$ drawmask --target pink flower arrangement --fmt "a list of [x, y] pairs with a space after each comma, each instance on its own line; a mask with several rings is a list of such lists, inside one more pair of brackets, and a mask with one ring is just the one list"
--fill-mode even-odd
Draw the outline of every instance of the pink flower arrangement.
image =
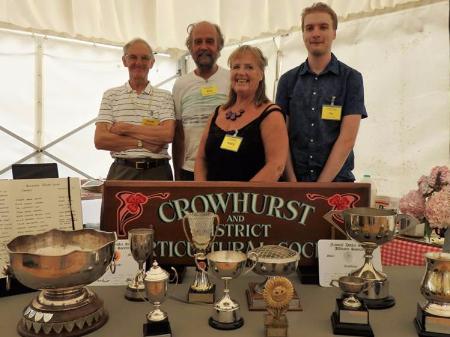
[[446, 166], [437, 166], [431, 169], [430, 176], [421, 176], [418, 181], [418, 189], [410, 191], [400, 199], [399, 207], [401, 212], [413, 216], [426, 223], [432, 228], [443, 228], [450, 227], [450, 169]]

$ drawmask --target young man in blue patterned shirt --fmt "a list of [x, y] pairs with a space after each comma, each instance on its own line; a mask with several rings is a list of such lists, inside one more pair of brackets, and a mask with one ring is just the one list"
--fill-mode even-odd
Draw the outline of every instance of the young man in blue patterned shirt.
[[287, 116], [290, 148], [291, 156], [288, 161], [286, 172], [288, 181], [327, 182], [337, 181], [342, 182], [351, 182], [355, 180], [352, 170], [354, 166], [354, 158], [353, 149], [356, 139], [361, 119], [367, 117], [364, 101], [364, 92], [362, 75], [357, 71], [339, 61], [331, 51], [332, 44], [336, 37], [337, 23], [337, 15], [328, 5], [319, 2], [302, 10], [302, 23], [303, 40], [308, 52], [308, 59], [299, 66], [285, 73], [280, 79], [277, 91], [276, 102]]

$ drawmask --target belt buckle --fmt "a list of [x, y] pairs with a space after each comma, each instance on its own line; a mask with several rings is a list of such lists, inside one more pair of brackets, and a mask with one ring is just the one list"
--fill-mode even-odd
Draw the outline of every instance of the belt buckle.
[[136, 161], [135, 164], [135, 169], [141, 170], [146, 168], [146, 161]]

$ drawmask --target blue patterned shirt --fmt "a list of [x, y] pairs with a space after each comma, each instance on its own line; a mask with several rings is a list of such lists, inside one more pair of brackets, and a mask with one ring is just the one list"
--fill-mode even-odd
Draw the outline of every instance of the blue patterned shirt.
[[[289, 117], [289, 137], [290, 149], [295, 173], [298, 181], [316, 181], [325, 165], [334, 144], [339, 136], [342, 120], [345, 116], [359, 114], [362, 118], [366, 118], [367, 114], [364, 103], [364, 91], [362, 75], [357, 71], [341, 62], [332, 54], [331, 60], [324, 70], [318, 75], [314, 74], [309, 68], [307, 60], [299, 66], [285, 73], [280, 78], [277, 91], [276, 102]], [[354, 154], [352, 150], [334, 181], [355, 181], [352, 171], [354, 167]], [[322, 107], [329, 104], [342, 107], [341, 120], [332, 120], [322, 119]]]

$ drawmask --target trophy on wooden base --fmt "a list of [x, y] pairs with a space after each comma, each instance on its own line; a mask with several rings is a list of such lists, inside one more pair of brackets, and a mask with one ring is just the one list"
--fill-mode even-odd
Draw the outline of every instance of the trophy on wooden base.
[[[211, 212], [196, 212], [194, 213], [187, 213], [183, 218], [183, 228], [187, 239], [191, 244], [195, 251], [194, 256], [198, 264], [202, 265], [202, 268], [207, 269], [206, 262], [206, 254], [214, 240], [217, 232], [214, 229], [214, 220], [216, 219], [219, 224], [219, 216]], [[188, 302], [214, 303], [215, 297], [215, 284], [211, 283], [207, 274], [203, 271], [197, 268], [193, 283], [190, 285], [187, 297]]]
[[339, 287], [342, 291], [342, 297], [336, 299], [336, 308], [331, 317], [332, 325], [334, 334], [344, 335], [365, 336], [374, 336], [369, 320], [369, 312], [363, 300], [359, 300], [356, 296], [368, 287], [368, 283], [363, 280], [362, 278], [353, 276], [344, 276], [330, 282], [332, 286]]
[[[326, 214], [334, 214], [343, 216], [346, 231], [347, 235], [360, 243], [365, 252], [364, 258], [365, 258], [364, 264], [349, 275], [363, 278], [368, 285], [358, 296], [363, 299], [369, 309], [383, 309], [391, 307], [395, 305], [395, 298], [389, 294], [389, 280], [385, 274], [375, 269], [372, 260], [373, 256], [373, 252], [377, 247], [394, 239], [397, 229], [400, 234], [405, 231], [415, 226], [420, 223], [414, 218], [405, 214], [397, 214], [396, 210], [390, 209], [379, 209], [364, 207], [350, 208], [343, 211], [331, 211]], [[332, 217], [328, 218], [338, 227]]]
[[[165, 299], [166, 297], [169, 279], [169, 273], [160, 267], [156, 261], [154, 261], [152, 266], [146, 274], [144, 279], [145, 289], [148, 301], [154, 305], [154, 309], [146, 315], [147, 321], [143, 326], [143, 333], [144, 337], [150, 336], [165, 337], [171, 337], [172, 333], [167, 313], [160, 309], [161, 304]], [[176, 277], [178, 281], [178, 277], [175, 270]]]
[[138, 262], [139, 270], [132, 281], [128, 283], [125, 294], [125, 298], [131, 301], [144, 301], [145, 289], [143, 280], [145, 275], [144, 268], [144, 263], [152, 254], [153, 250], [154, 230], [151, 228], [135, 228], [128, 231], [128, 237], [130, 244], [130, 248], [133, 258]]
[[9, 275], [13, 275], [20, 282], [28, 287], [41, 290], [25, 308], [17, 325], [17, 331], [21, 336], [28, 337], [54, 336], [63, 337], [83, 336], [102, 327], [108, 321], [108, 314], [100, 297], [93, 291], [84, 287], [100, 278], [106, 271], [108, 267], [115, 272], [114, 248], [117, 234], [89, 229], [70, 231], [65, 231], [54, 229], [37, 235], [23, 235], [17, 237], [7, 244], [10, 261], [8, 268]]
[[450, 253], [438, 252], [425, 253], [426, 263], [426, 271], [422, 281], [422, 284], [420, 289], [422, 294], [425, 298], [427, 302], [417, 305], [417, 314], [415, 320], [415, 325], [419, 336], [424, 337], [450, 337]]
[[263, 295], [266, 306], [267, 313], [264, 318], [265, 332], [266, 337], [288, 337], [288, 321], [285, 313], [289, 310], [289, 304], [293, 298], [294, 288], [291, 282], [287, 278], [280, 276], [276, 276], [267, 280], [263, 291]]
[[[250, 256], [250, 260], [257, 256], [258, 262], [253, 270], [255, 273], [267, 277], [264, 281], [260, 283], [253, 282], [249, 283], [249, 288], [246, 290], [247, 300], [249, 310], [266, 310], [266, 303], [263, 294], [265, 286], [270, 279], [277, 276], [286, 276], [296, 271], [300, 257], [299, 253], [289, 248], [277, 245], [265, 245], [249, 251], [255, 254]], [[299, 297], [294, 288], [292, 299], [289, 303], [288, 310], [302, 310]]]

